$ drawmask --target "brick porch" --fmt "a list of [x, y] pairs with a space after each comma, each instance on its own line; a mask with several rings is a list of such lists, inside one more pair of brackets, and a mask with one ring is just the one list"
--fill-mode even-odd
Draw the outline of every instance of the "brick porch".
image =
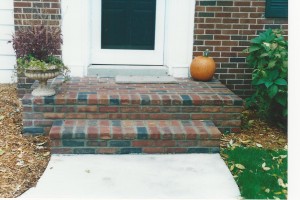
[[[134, 153], [148, 153], [142, 149], [136, 150], [128, 150], [140, 141], [138, 137], [132, 137], [130, 142], [116, 142], [120, 144], [124, 144], [127, 150], [116, 149], [112, 142], [101, 138], [100, 123], [107, 123], [106, 127], [109, 131], [110, 139], [118, 139], [113, 130], [116, 124], [122, 124], [118, 133], [120, 135], [119, 140], [123, 140], [127, 133], [122, 128], [125, 123], [132, 123], [130, 135], [137, 135], [143, 129], [146, 136], [141, 140], [148, 146], [161, 153], [172, 153], [192, 152], [186, 144], [190, 144], [194, 148], [198, 148], [197, 152], [216, 152], [219, 147], [220, 132], [211, 132], [210, 128], [215, 126], [222, 132], [239, 132], [241, 123], [240, 116], [243, 100], [228, 89], [217, 80], [206, 82], [198, 82], [187, 79], [178, 79], [178, 84], [116, 84], [112, 78], [83, 77], [85, 78], [72, 78], [70, 82], [63, 83], [61, 78], [54, 79], [51, 83], [52, 87], [56, 88], [57, 95], [50, 97], [34, 97], [27, 93], [22, 100], [24, 108], [24, 134], [49, 134], [52, 139], [53, 152], [64, 152], [63, 148], [68, 147], [67, 153], [76, 153], [69, 148], [80, 146], [85, 147], [89, 144], [99, 144], [96, 153], [101, 153], [100, 146], [105, 143], [107, 148], [112, 147], [112, 151]], [[161, 145], [152, 141], [145, 142], [152, 137], [149, 124], [155, 124]], [[82, 141], [88, 139], [88, 130], [91, 130], [90, 126], [94, 128], [94, 134], [98, 135], [93, 142]], [[83, 128], [82, 135], [78, 139], [75, 135], [77, 127]], [[72, 132], [65, 131], [68, 124], [73, 123]], [[191, 124], [193, 131], [187, 131], [184, 124]], [[190, 132], [197, 136], [193, 140], [188, 140]], [[184, 135], [182, 141], [178, 139], [176, 134]], [[95, 153], [95, 149], [89, 152], [82, 149], [82, 153]], [[166, 148], [157, 150], [165, 146], [168, 142], [173, 144]], [[171, 135], [164, 139], [164, 130]], [[66, 142], [61, 139], [72, 139], [72, 142]], [[174, 126], [183, 130], [180, 134]], [[185, 145], [185, 149], [173, 149], [183, 147], [179, 144]], [[91, 126], [90, 123], [99, 124], [96, 126]], [[203, 134], [206, 139], [202, 141]]]

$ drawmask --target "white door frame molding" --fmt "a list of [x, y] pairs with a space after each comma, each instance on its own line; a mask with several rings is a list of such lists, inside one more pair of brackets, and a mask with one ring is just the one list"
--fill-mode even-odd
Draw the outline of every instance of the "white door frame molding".
[[193, 56], [193, 48], [194, 22], [195, 4], [195, 0], [166, 0], [166, 20], [165, 40], [164, 61], [164, 65], [168, 66], [169, 70], [169, 74], [175, 77], [189, 77], [189, 69]]
[[[189, 66], [192, 60], [193, 48], [194, 13], [195, 11], [195, 0], [166, 0], [165, 13], [165, 28], [164, 51], [164, 61], [163, 65], [168, 67], [169, 74], [175, 77], [188, 77], [189, 73]], [[64, 63], [70, 67], [72, 76], [83, 76], [87, 75], [87, 69], [89, 65], [93, 64], [91, 57], [92, 49], [91, 40], [92, 36], [91, 27], [91, 19], [90, 15], [91, 11], [91, 2], [96, 0], [61, 0], [62, 6], [62, 31], [64, 42], [62, 49], [62, 54]]]
[[90, 2], [92, 0], [61, 0], [62, 26], [63, 43], [62, 48], [62, 57], [65, 64], [70, 68], [71, 72], [71, 76], [86, 76], [87, 72], [87, 68], [90, 64], [90, 28], [90, 18], [89, 20]]

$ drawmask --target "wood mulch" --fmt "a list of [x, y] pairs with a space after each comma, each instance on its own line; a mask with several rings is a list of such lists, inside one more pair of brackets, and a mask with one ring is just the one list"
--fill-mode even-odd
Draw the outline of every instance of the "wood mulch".
[[259, 119], [255, 112], [250, 110], [246, 110], [242, 112], [242, 128], [241, 133], [235, 134], [234, 133], [228, 134], [223, 134], [221, 140], [221, 148], [225, 148], [235, 146], [254, 147], [261, 148], [270, 149], [274, 150], [287, 148], [288, 139], [287, 132], [276, 126], [266, 122]]
[[[48, 137], [42, 136], [25, 136], [21, 134], [22, 126], [22, 105], [19, 98], [17, 96], [16, 85], [8, 84], [0, 84], [0, 198], [10, 197], [10, 198], [19, 196], [27, 190], [35, 185], [46, 168], [50, 158], [49, 140]], [[221, 141], [221, 147], [224, 148], [236, 145], [251, 146], [261, 148], [277, 149], [286, 147], [287, 141], [287, 136], [285, 132], [258, 119], [252, 111], [244, 111], [242, 116], [242, 132], [238, 134], [223, 134]]]
[[0, 198], [8, 198], [16, 197], [35, 185], [40, 177], [43, 173], [50, 159], [49, 142], [48, 138], [43, 136], [33, 137], [25, 136], [21, 134], [22, 126], [22, 104], [17, 96], [16, 87], [15, 85], [7, 84], [0, 84]]

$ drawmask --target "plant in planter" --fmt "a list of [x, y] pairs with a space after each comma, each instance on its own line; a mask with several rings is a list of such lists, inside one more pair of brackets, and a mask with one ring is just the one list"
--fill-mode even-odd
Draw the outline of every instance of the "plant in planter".
[[24, 74], [26, 77], [40, 81], [39, 82], [39, 86], [31, 92], [33, 96], [51, 96], [55, 94], [55, 90], [47, 87], [47, 80], [54, 78], [60, 74], [64, 75], [65, 78], [68, 77], [69, 69], [65, 66], [60, 58], [55, 55], [60, 55], [60, 47], [62, 43], [61, 31], [59, 27], [52, 27], [41, 25], [33, 25], [17, 30], [13, 36], [12, 41], [13, 47], [16, 53], [17, 57], [17, 62], [16, 69], [19, 74]]

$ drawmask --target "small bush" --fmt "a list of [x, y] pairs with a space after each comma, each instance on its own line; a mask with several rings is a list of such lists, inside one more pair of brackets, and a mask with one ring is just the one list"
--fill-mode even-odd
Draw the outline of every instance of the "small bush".
[[31, 56], [39, 60], [47, 60], [49, 56], [60, 55], [60, 47], [62, 43], [62, 39], [61, 32], [59, 27], [51, 27], [43, 25], [31, 25], [33, 26], [26, 27], [19, 30], [13, 36], [12, 43], [13, 41], [13, 47], [15, 50], [18, 59], [19, 58], [29, 56]]
[[247, 106], [257, 109], [258, 113], [261, 118], [273, 121], [282, 126], [286, 127], [287, 123], [287, 98], [288, 82], [287, 78], [288, 66], [288, 42], [284, 38], [281, 30], [273, 30], [269, 29], [261, 34], [257, 37], [251, 40], [251, 46], [244, 51], [249, 53], [247, 60], [249, 66], [253, 67], [252, 80], [252, 84], [256, 92], [250, 97], [246, 99]]

